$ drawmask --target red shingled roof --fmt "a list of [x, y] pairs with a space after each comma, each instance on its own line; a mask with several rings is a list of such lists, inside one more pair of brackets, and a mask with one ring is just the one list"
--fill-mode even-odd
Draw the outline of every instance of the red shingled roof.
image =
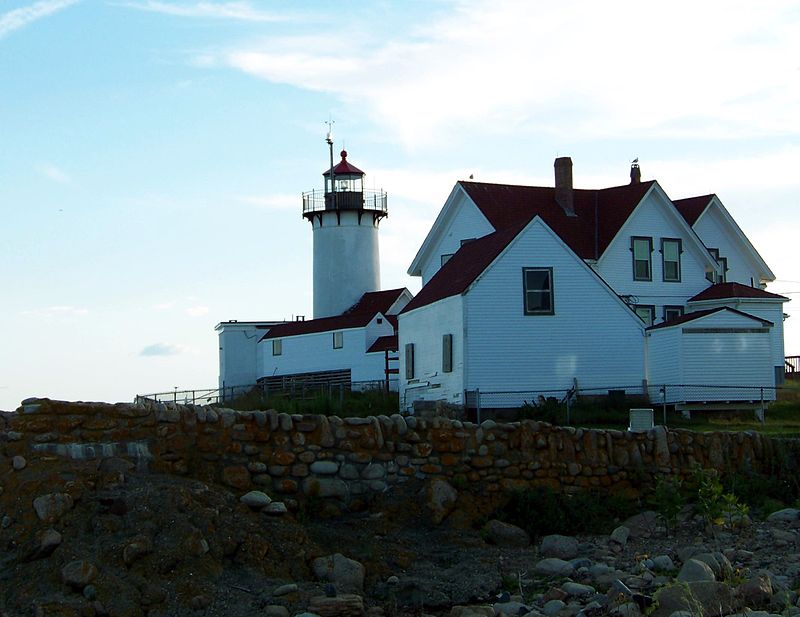
[[539, 215], [577, 255], [584, 259], [596, 259], [601, 255], [647, 192], [653, 186], [654, 181], [626, 185], [597, 190], [573, 189], [574, 209], [577, 216], [568, 216], [555, 200], [555, 188], [466, 182], [460, 184], [495, 229], [500, 230], [527, 224], [535, 215]]
[[369, 313], [373, 315], [378, 312], [386, 314], [387, 312], [405, 290], [405, 287], [396, 289], [374, 292], [365, 293], [356, 304], [344, 312], [344, 315], [359, 313]]
[[[358, 302], [341, 315], [304, 321], [287, 322], [281, 325], [274, 326], [261, 340], [346, 329], [366, 326], [376, 314], [381, 313], [385, 315], [388, 310], [405, 290], [404, 288], [390, 290], [365, 293]], [[387, 320], [396, 330], [396, 321], [387, 316]]]
[[690, 226], [693, 226], [700, 216], [708, 206], [715, 194], [701, 196], [688, 198], [672, 201], [675, 206]]
[[[347, 153], [344, 149], [340, 152], [342, 159], [333, 169], [334, 175], [350, 174], [365, 175], [363, 171], [346, 161]], [[323, 172], [323, 176], [327, 177], [331, 174], [330, 170]]]
[[367, 351], [367, 353], [377, 352], [394, 351], [398, 351], [398, 335], [392, 335], [379, 337], [370, 347]]
[[762, 319], [738, 310], [727, 307], [720, 307], [712, 309], [704, 310], [688, 313], [665, 322], [646, 328], [647, 331], [669, 327], [696, 320], [703, 317], [722, 311], [729, 311], [752, 319], [761, 322], [766, 325], [773, 326], [774, 324], [768, 320]]
[[727, 299], [744, 298], [767, 299], [775, 299], [788, 300], [788, 298], [754, 287], [749, 286], [734, 282], [727, 282], [713, 285], [688, 300], [690, 302], [697, 301]]
[[574, 208], [577, 216], [568, 216], [555, 200], [555, 189], [551, 187], [536, 187], [481, 183], [463, 181], [459, 183], [497, 231], [464, 245], [436, 273], [401, 313], [406, 312], [463, 292], [489, 265], [512, 239], [537, 215], [582, 259], [594, 259], [603, 252], [655, 181], [596, 190], [573, 189]]
[[475, 240], [464, 245], [441, 267], [421, 290], [400, 313], [405, 313], [416, 308], [422, 307], [444, 298], [464, 292], [475, 279], [480, 275], [508, 244], [524, 227], [526, 223], [522, 223], [493, 233]]

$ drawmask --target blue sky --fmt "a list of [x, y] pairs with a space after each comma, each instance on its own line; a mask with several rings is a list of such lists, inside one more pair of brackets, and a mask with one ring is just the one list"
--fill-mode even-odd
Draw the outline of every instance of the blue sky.
[[800, 5], [790, 1], [633, 3], [575, 0], [553, 3], [504, 0], [443, 0], [390, 2], [221, 2], [133, 0], [0, 0], [0, 311], [4, 335], [0, 355], [0, 409], [12, 409], [26, 396], [47, 396], [78, 400], [131, 400], [136, 393], [215, 386], [217, 376], [216, 322], [232, 319], [278, 319], [311, 314], [311, 229], [301, 217], [301, 191], [319, 188], [327, 160], [324, 121], [332, 116], [337, 150], [346, 146], [352, 162], [367, 172], [367, 183], [388, 190], [390, 215], [381, 228], [382, 286], [420, 288], [404, 272], [454, 183], [473, 174], [477, 180], [551, 185], [553, 158], [572, 156], [576, 187], [593, 188], [627, 183], [630, 159], [640, 158], [644, 180], [656, 178], [673, 199], [716, 192], [778, 277], [769, 290], [789, 295], [786, 352], [800, 355], [800, 262], [796, 256], [800, 225]]

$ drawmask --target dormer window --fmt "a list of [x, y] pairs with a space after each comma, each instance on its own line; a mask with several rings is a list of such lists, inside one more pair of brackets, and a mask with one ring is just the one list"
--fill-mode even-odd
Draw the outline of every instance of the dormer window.
[[675, 239], [661, 238], [661, 248], [663, 267], [663, 281], [668, 282], [680, 282], [681, 278], [680, 265], [680, 257], [682, 244], [680, 239]]
[[631, 249], [633, 256], [633, 278], [637, 281], [652, 281], [652, 238], [648, 237], [631, 237]]

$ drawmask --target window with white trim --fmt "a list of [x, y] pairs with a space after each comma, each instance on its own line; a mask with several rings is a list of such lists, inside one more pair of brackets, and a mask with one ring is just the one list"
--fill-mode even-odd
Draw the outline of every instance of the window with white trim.
[[453, 360], [453, 334], [444, 334], [442, 338], [442, 372], [447, 373], [452, 372]]
[[282, 339], [272, 339], [272, 356], [278, 356], [282, 355]]
[[333, 349], [339, 349], [343, 347], [343, 331], [337, 331], [332, 333], [333, 337]]
[[648, 326], [652, 326], [654, 322], [655, 318], [655, 306], [651, 305], [638, 305], [635, 307], [635, 311], [638, 317]]
[[532, 268], [523, 268], [524, 310], [524, 315], [554, 315], [554, 301], [553, 268], [549, 267], [539, 268], [530, 267]]
[[633, 279], [639, 281], [652, 281], [652, 237], [631, 237], [631, 248], [633, 259]]
[[681, 282], [680, 256], [682, 251], [682, 244], [681, 239], [661, 238], [661, 248], [663, 268], [662, 270], [664, 282]]

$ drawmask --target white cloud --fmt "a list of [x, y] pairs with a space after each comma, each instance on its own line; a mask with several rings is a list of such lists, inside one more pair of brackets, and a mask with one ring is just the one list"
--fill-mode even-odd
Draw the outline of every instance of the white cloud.
[[632, 138], [679, 135], [712, 138], [800, 133], [800, 82], [796, 65], [800, 50], [800, 37], [796, 36], [797, 15], [790, 0], [753, 4], [716, 1], [701, 3], [680, 0], [666, 4], [567, 0], [558, 4], [508, 0], [454, 2], [452, 10], [432, 16], [430, 24], [411, 33], [402, 30], [395, 38], [373, 39], [360, 30], [338, 32], [337, 37], [298, 35], [244, 45], [213, 56], [217, 62], [273, 82], [332, 94], [348, 104], [359, 105], [397, 140], [409, 146], [432, 143], [454, 136], [466, 138], [473, 132], [524, 135], [542, 131], [562, 140], [617, 137]]
[[138, 355], [147, 357], [164, 356], [176, 355], [180, 354], [184, 350], [179, 346], [160, 342], [145, 346]]
[[209, 307], [197, 305], [197, 306], [190, 307], [185, 310], [186, 314], [192, 317], [199, 317], [205, 315], [209, 313]]
[[31, 5], [19, 8], [0, 14], [0, 40], [12, 32], [25, 26], [37, 20], [48, 16], [72, 5], [80, 0], [42, 0]]
[[47, 163], [40, 166], [39, 170], [43, 175], [49, 179], [62, 184], [69, 184], [72, 180], [71, 176], [54, 164]]
[[144, 2], [130, 2], [123, 5], [131, 8], [181, 17], [198, 18], [226, 19], [261, 22], [282, 20], [279, 16], [256, 9], [251, 2], [195, 2], [173, 3], [154, 0], [149, 0]]
[[175, 306], [175, 301], [167, 301], [169, 302], [164, 302], [153, 305], [152, 307], [154, 310], [163, 311], [171, 309]]

